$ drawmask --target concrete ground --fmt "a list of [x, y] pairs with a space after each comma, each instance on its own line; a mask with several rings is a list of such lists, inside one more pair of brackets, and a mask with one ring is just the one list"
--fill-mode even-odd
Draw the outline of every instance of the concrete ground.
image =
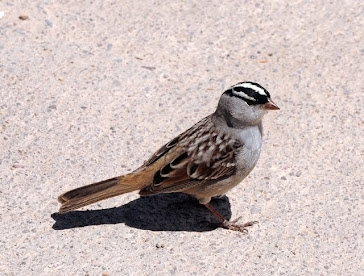
[[[35, 1], [7, 0], [0, 3], [0, 271], [6, 275], [363, 275], [363, 177], [363, 143], [364, 7], [363, 1], [223, 1], [99, 1]], [[139, 166], [157, 148], [214, 110], [223, 90], [243, 80], [256, 81], [268, 89], [281, 110], [266, 115], [263, 151], [258, 165], [247, 179], [221, 199], [214, 200], [213, 204], [226, 216], [232, 219], [242, 215], [242, 221], [258, 220], [259, 224], [252, 227], [247, 235], [218, 228], [210, 213], [187, 196], [178, 194], [141, 198], [135, 193], [114, 198], [65, 215], [58, 214], [57, 196], [66, 190], [129, 172]]]

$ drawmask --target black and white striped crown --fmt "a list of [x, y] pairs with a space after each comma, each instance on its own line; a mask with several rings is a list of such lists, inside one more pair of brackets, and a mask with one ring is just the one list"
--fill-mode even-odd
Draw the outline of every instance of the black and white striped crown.
[[240, 82], [227, 90], [223, 93], [231, 96], [240, 98], [247, 102], [249, 105], [253, 105], [264, 104], [268, 102], [270, 98], [270, 94], [267, 90], [257, 83], [251, 82]]

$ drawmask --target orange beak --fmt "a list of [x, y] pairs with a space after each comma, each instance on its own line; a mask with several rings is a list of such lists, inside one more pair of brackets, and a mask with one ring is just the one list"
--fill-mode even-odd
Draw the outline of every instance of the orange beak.
[[265, 104], [264, 105], [264, 109], [271, 110], [278, 110], [280, 109], [270, 98], [269, 101]]

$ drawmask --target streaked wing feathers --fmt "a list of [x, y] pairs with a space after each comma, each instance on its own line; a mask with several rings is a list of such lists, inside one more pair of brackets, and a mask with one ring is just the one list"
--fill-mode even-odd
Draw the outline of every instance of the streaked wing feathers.
[[145, 195], [158, 193], [182, 191], [202, 182], [228, 176], [234, 173], [235, 169], [235, 153], [237, 148], [241, 146], [238, 142], [230, 137], [226, 134], [217, 132], [210, 116], [208, 116], [188, 130], [180, 135], [164, 146], [146, 162], [145, 166], [152, 164], [163, 156], [166, 162], [163, 163], [154, 175], [152, 183], [140, 191], [140, 195]]

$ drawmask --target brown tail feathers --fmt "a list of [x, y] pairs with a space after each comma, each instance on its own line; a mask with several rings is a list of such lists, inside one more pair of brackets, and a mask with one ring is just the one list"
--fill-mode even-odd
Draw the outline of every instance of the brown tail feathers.
[[59, 211], [61, 213], [65, 213], [105, 199], [119, 195], [137, 190], [139, 190], [145, 186], [136, 176], [132, 174], [114, 178], [103, 181], [85, 186], [71, 190], [63, 194], [58, 197], [58, 201], [62, 204]]

